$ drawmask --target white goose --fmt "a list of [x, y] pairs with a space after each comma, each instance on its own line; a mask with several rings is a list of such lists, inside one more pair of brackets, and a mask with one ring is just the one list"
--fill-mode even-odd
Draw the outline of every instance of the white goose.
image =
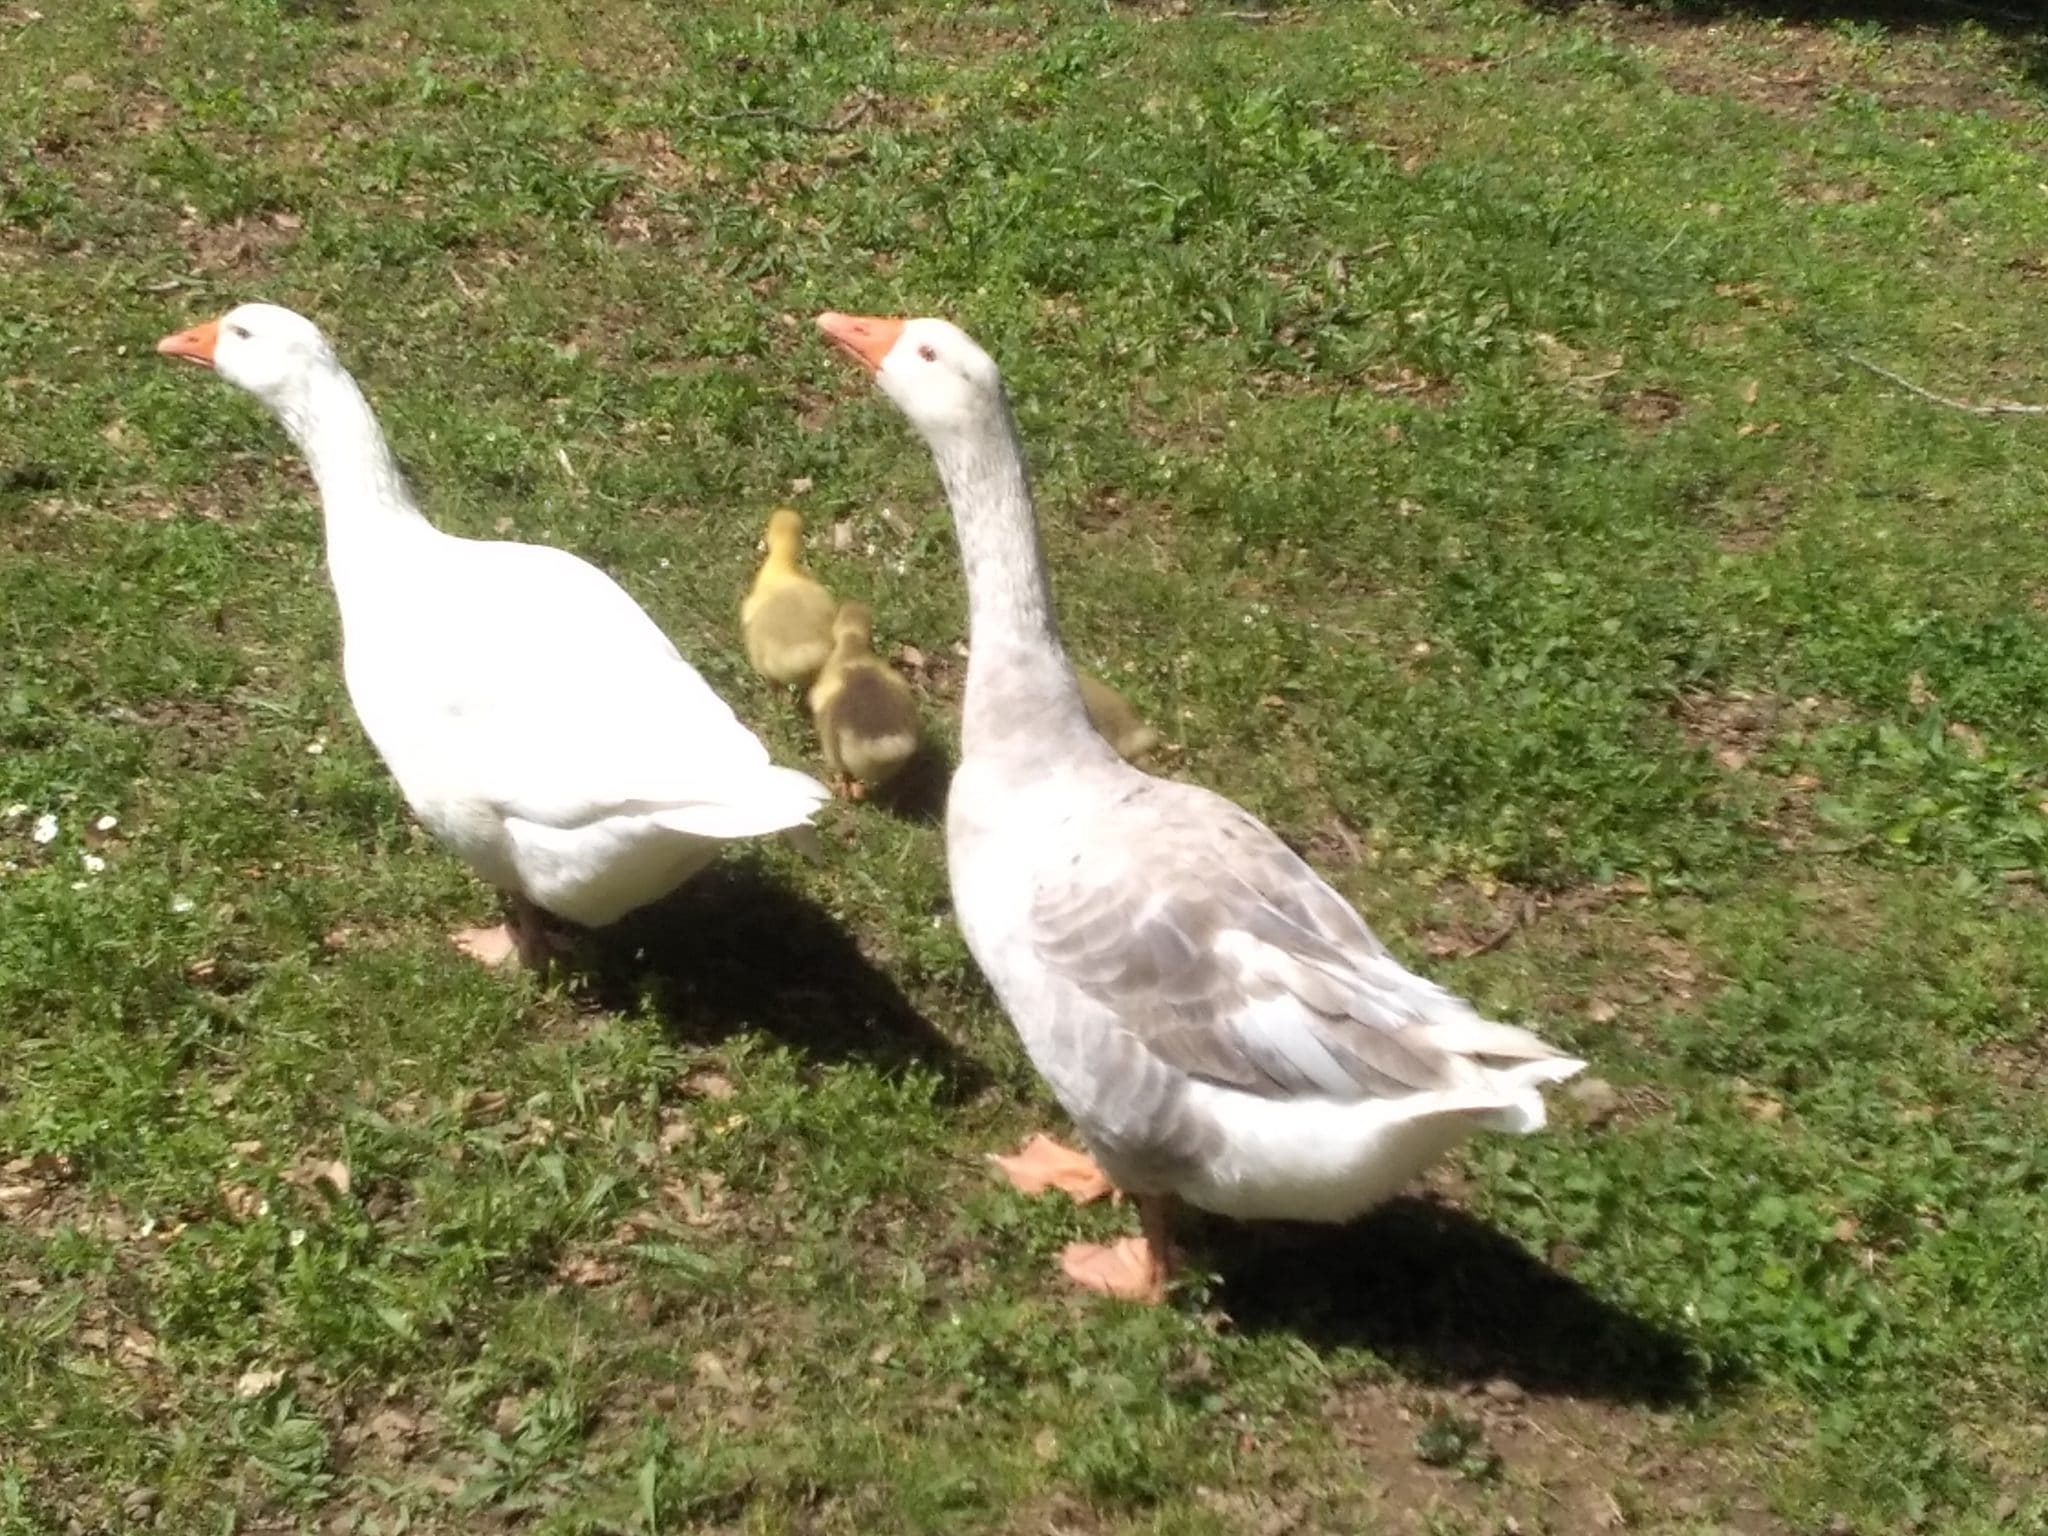
[[369, 406], [319, 330], [300, 314], [252, 303], [158, 343], [159, 352], [211, 367], [267, 405], [306, 457], [323, 505], [329, 569], [341, 614], [344, 678], [363, 726], [423, 824], [510, 900], [511, 923], [455, 935], [464, 951], [488, 964], [545, 957], [542, 910], [583, 925], [604, 925], [670, 891], [709, 862], [723, 841], [800, 827], [829, 795], [813, 778], [771, 764], [766, 750], [626, 593], [604, 573], [568, 552], [536, 545], [457, 538], [434, 529], [417, 509]]
[[1144, 1236], [1065, 1250], [1063, 1270], [1084, 1287], [1131, 1299], [1160, 1300], [1173, 1271], [1169, 1219], [1175, 1198], [1230, 1216], [1345, 1221], [1392, 1195], [1437, 1157], [1478, 1128], [1531, 1132], [1545, 1123], [1540, 1087], [1582, 1067], [1524, 1029], [1487, 1022], [1461, 1000], [1400, 966], [1353, 909], [1255, 817], [1197, 786], [1154, 778], [1125, 763], [1091, 727], [1054, 623], [1026, 473], [997, 366], [950, 323], [824, 314], [818, 323], [826, 337], [860, 361], [928, 441], [952, 509], [968, 586], [971, 634], [961, 762], [952, 782], [945, 829], [954, 906], [967, 943], [1052, 1091], [1080, 1129], [1095, 1161], [1039, 1136], [1001, 1164], [1020, 1189], [1062, 1188], [1082, 1200], [1116, 1186], [1136, 1197]]

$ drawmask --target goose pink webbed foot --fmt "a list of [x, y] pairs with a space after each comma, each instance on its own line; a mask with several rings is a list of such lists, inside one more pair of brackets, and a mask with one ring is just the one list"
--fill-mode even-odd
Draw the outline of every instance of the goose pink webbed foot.
[[1178, 1256], [1170, 1238], [1171, 1200], [1162, 1197], [1140, 1196], [1136, 1198], [1142, 1225], [1142, 1235], [1123, 1238], [1108, 1244], [1072, 1244], [1062, 1251], [1060, 1266], [1066, 1277], [1081, 1288], [1118, 1299], [1155, 1305], [1165, 1302], [1169, 1287], [1178, 1270]]
[[459, 951], [488, 968], [500, 968], [515, 957], [528, 969], [544, 970], [553, 962], [556, 946], [546, 927], [546, 914], [534, 903], [516, 894], [509, 897], [510, 912], [507, 921], [493, 927], [462, 929], [451, 935], [451, 941]]
[[509, 924], [502, 923], [493, 927], [462, 929], [451, 935], [451, 941], [460, 952], [488, 968], [500, 968], [518, 953], [518, 944]]
[[1116, 1193], [1114, 1186], [1093, 1159], [1042, 1134], [1034, 1134], [1014, 1155], [989, 1155], [1014, 1188], [1028, 1195], [1038, 1195], [1055, 1188], [1065, 1193], [1077, 1204], [1085, 1204]]

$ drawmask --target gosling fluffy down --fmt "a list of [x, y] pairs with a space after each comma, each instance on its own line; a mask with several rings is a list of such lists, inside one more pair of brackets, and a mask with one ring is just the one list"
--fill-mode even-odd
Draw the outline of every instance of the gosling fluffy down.
[[771, 514], [766, 531], [767, 554], [741, 607], [742, 634], [750, 664], [765, 677], [787, 686], [805, 687], [817, 676], [832, 652], [836, 601], [803, 564], [801, 555], [802, 519], [797, 512], [784, 507]]
[[1086, 712], [1093, 726], [1127, 762], [1137, 763], [1158, 745], [1160, 737], [1119, 693], [1091, 675], [1076, 672]]
[[850, 602], [841, 607], [833, 625], [834, 648], [808, 695], [826, 762], [840, 789], [853, 798], [883, 785], [903, 769], [918, 752], [922, 733], [917, 703], [908, 682], [872, 651], [872, 615], [866, 604]]

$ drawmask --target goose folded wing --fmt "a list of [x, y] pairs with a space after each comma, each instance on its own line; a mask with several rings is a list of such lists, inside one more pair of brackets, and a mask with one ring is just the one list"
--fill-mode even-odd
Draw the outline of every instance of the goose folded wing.
[[1409, 973], [1383, 947], [1349, 905], [1268, 830], [1233, 804], [1189, 786], [1157, 780], [1116, 808], [1114, 821], [1079, 826], [1064, 857], [1050, 862], [1034, 893], [1032, 939], [1040, 962], [1141, 1041], [1155, 1056], [1191, 1076], [1264, 1097], [1318, 1096], [1348, 1101], [1426, 1093], [1459, 1085], [1473, 1055], [1549, 1055], [1549, 1048], [1520, 1029], [1487, 1023], [1455, 996]]
[[559, 655], [519, 667], [467, 669], [438, 679], [424, 676], [407, 692], [417, 722], [405, 735], [434, 741], [441, 771], [467, 785], [504, 815], [567, 831], [617, 817], [654, 817], [683, 831], [723, 837], [754, 835], [795, 824], [828, 795], [806, 775], [772, 765], [765, 746], [650, 624], [642, 646], [615, 648], [597, 660]]
[[830, 796], [810, 776], [772, 764], [764, 745], [707, 689], [686, 716], [623, 702], [615, 709], [572, 708], [545, 740], [520, 757], [501, 759], [492, 778], [494, 801], [505, 814], [565, 830], [615, 818], [649, 818], [678, 831], [723, 838], [759, 835], [799, 824]]

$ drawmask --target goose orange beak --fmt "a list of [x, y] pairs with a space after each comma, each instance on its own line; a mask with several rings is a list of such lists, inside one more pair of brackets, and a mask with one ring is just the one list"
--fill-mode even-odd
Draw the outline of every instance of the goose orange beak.
[[817, 317], [816, 325], [829, 342], [854, 358], [872, 373], [877, 371], [902, 334], [905, 324], [903, 319], [848, 315], [836, 312], [827, 312]]
[[219, 321], [207, 322], [189, 329], [166, 336], [157, 343], [158, 352], [169, 357], [186, 359], [205, 367], [212, 367], [219, 329]]

